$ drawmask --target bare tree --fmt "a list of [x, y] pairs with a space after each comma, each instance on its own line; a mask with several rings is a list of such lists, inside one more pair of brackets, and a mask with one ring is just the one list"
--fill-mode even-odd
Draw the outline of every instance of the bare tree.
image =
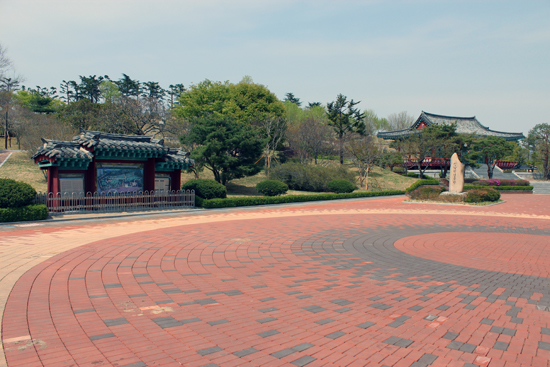
[[274, 157], [277, 148], [285, 136], [288, 128], [288, 124], [285, 118], [275, 116], [271, 116], [254, 124], [260, 127], [260, 131], [264, 140], [265, 171], [267, 175], [271, 166], [271, 161]]
[[[0, 44], [0, 90], [7, 91], [17, 89], [13, 86], [17, 86], [24, 81], [23, 77], [15, 74], [15, 70], [13, 67], [13, 63], [11, 59], [7, 55], [7, 49]], [[13, 74], [9, 78], [8, 74]]]
[[407, 111], [402, 111], [402, 112], [391, 114], [387, 117], [387, 122], [391, 130], [400, 130], [408, 128], [412, 125], [415, 120], [414, 116], [409, 115]]
[[374, 136], [364, 136], [363, 137], [349, 140], [345, 147], [349, 157], [354, 164], [358, 169], [360, 184], [361, 187], [365, 186], [368, 191], [369, 185], [369, 175], [371, 168], [379, 162], [384, 152], [384, 148]]

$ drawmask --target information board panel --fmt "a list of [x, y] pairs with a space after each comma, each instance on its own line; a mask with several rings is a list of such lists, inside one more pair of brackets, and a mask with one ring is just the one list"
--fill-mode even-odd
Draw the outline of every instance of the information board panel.
[[97, 191], [99, 194], [112, 193], [123, 193], [143, 191], [143, 174], [144, 164], [110, 163], [97, 163]]

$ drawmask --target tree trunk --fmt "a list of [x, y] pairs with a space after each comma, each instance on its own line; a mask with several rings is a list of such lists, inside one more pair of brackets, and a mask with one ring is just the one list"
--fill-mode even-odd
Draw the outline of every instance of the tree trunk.
[[489, 162], [487, 165], [488, 168], [487, 169], [488, 178], [491, 179], [492, 179], [493, 175], [494, 165], [491, 165]]
[[368, 192], [369, 176], [370, 167], [367, 167], [366, 171], [365, 188]]

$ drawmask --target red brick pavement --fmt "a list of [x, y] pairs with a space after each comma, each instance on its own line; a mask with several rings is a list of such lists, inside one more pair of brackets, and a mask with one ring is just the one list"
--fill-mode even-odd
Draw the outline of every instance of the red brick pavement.
[[[548, 366], [550, 355], [550, 285], [547, 268], [550, 226], [547, 197], [533, 199], [508, 195], [506, 204], [484, 208], [403, 204], [396, 198], [248, 211], [247, 219], [235, 214], [208, 214], [204, 223], [178, 226], [176, 221], [162, 228], [116, 236], [113, 225], [94, 225], [95, 230], [111, 229], [105, 238], [58, 254], [34, 266], [17, 281], [7, 302], [3, 318], [3, 344], [9, 366], [403, 366]], [[72, 226], [20, 230], [3, 233], [3, 240], [34, 241], [72, 231], [72, 239], [86, 236], [91, 226]]]

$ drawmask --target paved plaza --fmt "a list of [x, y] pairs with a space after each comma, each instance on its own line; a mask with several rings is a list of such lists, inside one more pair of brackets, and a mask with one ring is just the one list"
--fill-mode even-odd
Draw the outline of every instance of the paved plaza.
[[0, 366], [116, 366], [120, 367], [171, 366], [462, 366], [549, 366], [550, 351], [550, 195], [503, 194], [505, 203], [483, 207], [403, 203], [404, 196], [265, 207], [193, 212], [186, 214], [0, 226], [0, 301], [3, 312], [2, 335], [5, 360], [0, 359]]

